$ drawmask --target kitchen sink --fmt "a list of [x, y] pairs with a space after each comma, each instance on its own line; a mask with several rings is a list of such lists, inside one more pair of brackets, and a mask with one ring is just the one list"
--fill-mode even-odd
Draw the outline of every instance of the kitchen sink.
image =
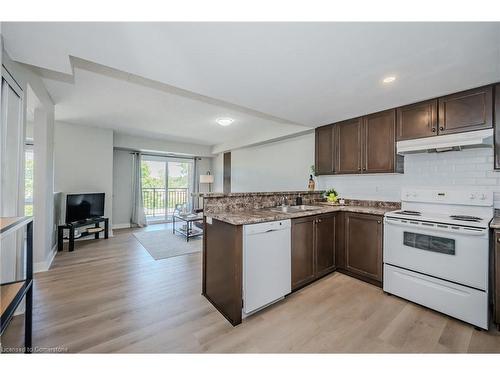
[[312, 211], [320, 209], [322, 207], [316, 206], [304, 205], [300, 205], [298, 206], [281, 206], [270, 208], [269, 210], [273, 212], [284, 213], [295, 213], [299, 212]]

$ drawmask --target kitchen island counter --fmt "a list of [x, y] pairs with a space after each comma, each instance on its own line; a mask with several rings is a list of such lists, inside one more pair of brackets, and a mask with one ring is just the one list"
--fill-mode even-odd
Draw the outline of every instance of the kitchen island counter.
[[340, 205], [336, 206], [330, 205], [318, 204], [317, 209], [300, 212], [287, 213], [283, 213], [272, 211], [268, 208], [251, 210], [232, 211], [206, 214], [207, 218], [218, 220], [233, 225], [243, 225], [259, 223], [280, 220], [284, 220], [334, 212], [352, 212], [379, 215], [384, 215], [386, 212], [395, 210], [398, 207], [392, 206], [345, 205]]

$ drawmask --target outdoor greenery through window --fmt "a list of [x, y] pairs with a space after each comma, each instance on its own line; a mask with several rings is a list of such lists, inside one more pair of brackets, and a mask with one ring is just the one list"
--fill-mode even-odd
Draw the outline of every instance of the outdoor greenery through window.
[[192, 161], [171, 161], [164, 158], [150, 157], [144, 156], [141, 166], [142, 180], [143, 202], [146, 215], [148, 221], [155, 221], [170, 220], [175, 208], [184, 205], [188, 204], [189, 188], [192, 171]]

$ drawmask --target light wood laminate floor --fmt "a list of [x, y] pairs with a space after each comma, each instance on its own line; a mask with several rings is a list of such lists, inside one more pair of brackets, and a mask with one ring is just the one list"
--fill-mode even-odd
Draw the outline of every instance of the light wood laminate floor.
[[[57, 255], [50, 271], [36, 275], [34, 300], [33, 345], [40, 347], [62, 347], [71, 352], [152, 352], [159, 353], [182, 352], [324, 352], [328, 353], [343, 352], [500, 352], [500, 334], [492, 327], [489, 332], [479, 332], [466, 324], [393, 296], [387, 296], [379, 288], [338, 273], [334, 273], [246, 320], [239, 327], [232, 327], [201, 294], [201, 253], [155, 261], [128, 230], [115, 230], [115, 237], [105, 240], [77, 242], [74, 253], [63, 252]], [[18, 316], [2, 339], [4, 347], [18, 343], [22, 328], [22, 321]], [[164, 226], [150, 226], [147, 230], [162, 229]]]

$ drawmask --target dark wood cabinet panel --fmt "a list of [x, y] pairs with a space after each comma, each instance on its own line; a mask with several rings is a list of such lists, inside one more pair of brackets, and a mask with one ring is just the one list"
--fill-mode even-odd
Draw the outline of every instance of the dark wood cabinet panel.
[[438, 131], [439, 134], [446, 134], [491, 128], [493, 124], [493, 113], [492, 98], [493, 93], [492, 86], [483, 87], [454, 94], [439, 98], [438, 103], [438, 122], [439, 126]]
[[380, 112], [363, 117], [363, 159], [362, 173], [385, 173], [394, 172], [396, 151], [395, 136], [396, 112], [394, 109], [388, 111]]
[[225, 152], [223, 155], [223, 192], [227, 194], [231, 192], [231, 152]]
[[315, 143], [316, 147], [315, 158], [315, 167], [316, 175], [324, 175], [333, 174], [335, 169], [334, 152], [334, 126], [328, 125], [316, 129], [315, 134]]
[[291, 261], [292, 267], [291, 271], [292, 283], [292, 291], [306, 284], [314, 279], [314, 217], [308, 217], [292, 220], [292, 227], [291, 231], [292, 235], [292, 240]]
[[495, 86], [494, 94], [495, 98], [494, 121], [495, 130], [494, 137], [494, 145], [495, 165], [495, 169], [500, 169], [500, 83]]
[[437, 114], [438, 100], [430, 100], [428, 101], [422, 102], [398, 108], [397, 111], [397, 141], [406, 140], [432, 136], [437, 135]]
[[336, 213], [301, 218], [292, 220], [292, 290], [295, 290], [315, 280], [320, 278], [335, 269], [336, 231]]
[[241, 323], [242, 302], [242, 281], [243, 243], [242, 226], [237, 226], [213, 219], [211, 224], [207, 223], [204, 218], [203, 255], [202, 280], [202, 293], [233, 325], [237, 325]]
[[[404, 173], [404, 156], [396, 154], [396, 140], [400, 141], [490, 128], [494, 126], [500, 110], [500, 83], [465, 91], [450, 95], [348, 120], [316, 129], [316, 147], [315, 154], [317, 174]], [[495, 126], [495, 168], [500, 170], [500, 126]]]
[[345, 269], [345, 242], [344, 238], [345, 232], [344, 228], [345, 218], [345, 212], [337, 212], [336, 217], [336, 239], [335, 258], [335, 262], [337, 269]]
[[343, 174], [361, 173], [362, 147], [362, 118], [357, 118], [355, 119], [345, 121], [335, 124], [336, 128], [336, 141], [335, 146], [337, 150], [337, 154], [336, 173]]
[[493, 267], [493, 302], [494, 306], [493, 319], [499, 331], [500, 329], [500, 230], [495, 230], [494, 240], [495, 242], [494, 246]]
[[382, 281], [382, 218], [379, 216], [365, 214], [351, 213], [345, 213], [345, 269], [354, 274], [380, 282]]
[[316, 277], [320, 277], [325, 274], [331, 271], [335, 268], [335, 255], [336, 219], [335, 215], [327, 215], [318, 217], [315, 222], [315, 273]]

